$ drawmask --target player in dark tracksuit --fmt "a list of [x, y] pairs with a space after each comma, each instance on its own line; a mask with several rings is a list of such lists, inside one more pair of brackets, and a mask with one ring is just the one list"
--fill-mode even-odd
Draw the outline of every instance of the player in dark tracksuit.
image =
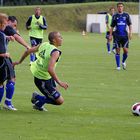
[[18, 22], [16, 17], [14, 16], [9, 16], [8, 19], [8, 24], [5, 29], [4, 32], [7, 36], [13, 36], [16, 41], [27, 49], [29, 49], [30, 48], [29, 43], [28, 45], [22, 37], [21, 37], [17, 31], [17, 26]]
[[[0, 103], [1, 103], [4, 93], [4, 87], [6, 90], [6, 98], [4, 103], [4, 107], [7, 109], [14, 110], [16, 110], [16, 107], [15, 109], [11, 102], [13, 94], [14, 94], [15, 78], [15, 74], [11, 59], [10, 58], [9, 52], [8, 54], [7, 51], [8, 40], [12, 40], [15, 38], [11, 36], [6, 36], [4, 32], [4, 30], [7, 24], [7, 19], [8, 19], [7, 15], [4, 14], [0, 14], [0, 21], [1, 25], [4, 25], [0, 27]], [[4, 86], [4, 82], [7, 81], [6, 85], [6, 89]]]
[[[128, 56], [129, 39], [131, 39], [132, 35], [132, 25], [130, 17], [128, 13], [123, 12], [124, 4], [122, 3], [118, 3], [117, 6], [118, 12], [113, 16], [112, 21], [110, 33], [110, 37], [108, 38], [112, 39], [112, 35], [113, 29], [115, 26], [114, 38], [116, 50], [115, 60], [116, 59], [117, 70], [120, 70], [120, 49], [122, 46], [123, 50], [122, 65], [123, 69], [126, 69], [126, 60]], [[128, 25], [129, 32], [127, 32], [127, 27]]]
[[0, 103], [1, 103], [4, 93], [4, 81], [8, 80], [7, 81], [6, 86], [6, 96], [4, 104], [4, 108], [11, 110], [17, 110], [12, 104], [12, 98], [14, 94], [15, 82], [15, 74], [14, 69], [12, 65], [12, 61], [10, 57], [9, 59], [9, 54], [7, 52], [8, 39], [15, 39], [15, 40], [26, 48], [28, 49], [30, 47], [24, 40], [16, 31], [17, 21], [16, 17], [12, 16], [9, 16], [8, 19], [8, 23], [7, 23], [5, 28], [2, 32], [1, 30], [0, 39], [0, 72]]

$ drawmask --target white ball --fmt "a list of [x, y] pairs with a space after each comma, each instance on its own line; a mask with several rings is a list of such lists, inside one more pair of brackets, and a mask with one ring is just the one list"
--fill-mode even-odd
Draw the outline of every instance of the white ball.
[[140, 102], [137, 103], [136, 102], [133, 106], [132, 104], [131, 110], [133, 114], [133, 115], [138, 116], [140, 116]]

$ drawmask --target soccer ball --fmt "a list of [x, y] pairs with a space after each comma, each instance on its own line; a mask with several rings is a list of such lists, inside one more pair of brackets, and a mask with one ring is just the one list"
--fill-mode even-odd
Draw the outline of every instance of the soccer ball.
[[140, 116], [140, 102], [136, 103], [133, 105], [132, 106], [131, 110], [134, 116]]

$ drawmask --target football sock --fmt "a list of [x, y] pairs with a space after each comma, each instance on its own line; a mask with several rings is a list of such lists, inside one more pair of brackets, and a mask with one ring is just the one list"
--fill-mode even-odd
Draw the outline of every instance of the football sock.
[[4, 85], [0, 86], [0, 101], [1, 103], [4, 93], [4, 86], [2, 86]]
[[37, 95], [36, 98], [38, 100], [36, 104], [35, 105], [39, 106], [37, 107], [42, 107], [45, 103], [50, 104], [57, 105], [55, 101], [55, 100], [52, 99], [45, 96]]
[[46, 103], [46, 99], [45, 101], [46, 97], [45, 96], [37, 95], [35, 98], [38, 100], [35, 104], [36, 106], [41, 107]]
[[110, 51], [110, 43], [107, 43], [107, 49], [109, 53]]
[[127, 53], [123, 53], [123, 56], [122, 63], [124, 63], [128, 56], [128, 54]]
[[120, 67], [120, 54], [116, 54], [115, 56], [116, 62], [117, 67]]
[[55, 101], [56, 100], [51, 99], [53, 98], [47, 98], [46, 96], [46, 103], [49, 104], [57, 105]]
[[11, 81], [9, 81], [6, 85], [6, 95], [5, 104], [10, 105], [11, 105], [11, 101], [14, 93], [15, 87], [15, 82]]
[[35, 61], [35, 55], [36, 54], [32, 53], [30, 55], [30, 60], [31, 62]]

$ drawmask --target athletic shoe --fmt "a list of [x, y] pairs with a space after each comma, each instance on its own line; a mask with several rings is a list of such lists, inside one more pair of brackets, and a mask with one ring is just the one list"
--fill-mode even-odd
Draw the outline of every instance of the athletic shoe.
[[36, 96], [39, 94], [36, 92], [35, 91], [32, 95], [31, 101], [33, 105], [34, 104], [38, 101], [38, 99], [37, 101]]
[[122, 63], [122, 66], [125, 71], [126, 69], [126, 63], [124, 63], [126, 62]]
[[111, 54], [111, 51], [108, 51], [108, 54]]
[[48, 111], [44, 106], [40, 107], [39, 107], [35, 105], [33, 105], [33, 109], [40, 111]]
[[3, 108], [9, 110], [17, 111], [17, 109], [13, 107], [15, 106], [11, 105], [8, 105], [4, 104]]
[[115, 68], [118, 70], [120, 70], [120, 67]]

